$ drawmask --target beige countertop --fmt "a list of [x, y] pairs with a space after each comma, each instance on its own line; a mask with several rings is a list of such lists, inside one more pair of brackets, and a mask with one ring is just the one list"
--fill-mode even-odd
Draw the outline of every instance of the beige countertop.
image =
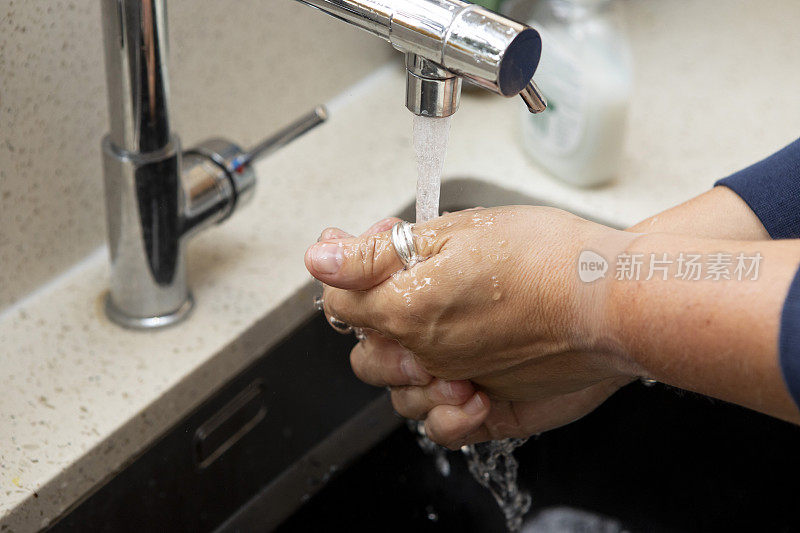
[[[402, 105], [404, 82], [397, 63], [380, 70], [331, 103], [331, 121], [256, 166], [260, 180], [255, 200], [229, 221], [196, 238], [189, 247], [189, 277], [198, 305], [188, 322], [159, 332], [131, 332], [112, 325], [103, 315], [99, 299], [107, 286], [107, 260], [104, 248], [0, 316], [0, 528], [22, 532], [40, 528], [113, 473], [312, 312], [309, 278], [303, 266], [303, 251], [328, 224], [356, 232], [405, 206], [413, 198], [415, 179], [410, 143], [411, 117]], [[582, 191], [550, 178], [534, 165], [519, 148], [518, 124], [523, 102], [484, 95], [466, 95], [453, 121], [446, 177], [482, 179], [618, 225], [627, 225], [706, 190], [715, 180], [777, 149], [799, 135], [800, 38], [794, 22], [800, 18], [800, 2], [770, 3], [770, 12], [755, 2], [659, 2], [654, 0], [625, 3], [636, 59], [636, 83], [622, 175], [613, 185]]]

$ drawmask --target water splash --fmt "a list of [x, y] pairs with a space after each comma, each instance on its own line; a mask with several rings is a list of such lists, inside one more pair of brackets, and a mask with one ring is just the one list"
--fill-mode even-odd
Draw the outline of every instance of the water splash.
[[[520, 490], [517, 483], [518, 463], [513, 454], [514, 449], [524, 443], [525, 439], [505, 439], [465, 446], [461, 449], [466, 457], [470, 472], [477, 481], [491, 492], [503, 512], [508, 530], [513, 533], [521, 531], [523, 518], [531, 506], [531, 497], [525, 492]], [[416, 223], [425, 222], [438, 216], [441, 181], [449, 136], [450, 118], [434, 118], [414, 116], [412, 138], [416, 157], [418, 177], [417, 184]], [[438, 470], [445, 478], [450, 472], [450, 465], [447, 455], [447, 449], [436, 444], [425, 435], [423, 422], [409, 421], [409, 427], [417, 436], [417, 440], [422, 450], [434, 456]], [[498, 300], [501, 295], [498, 279], [493, 276], [493, 280]], [[479, 222], [490, 226], [494, 222], [494, 217]]]
[[531, 497], [527, 492], [520, 490], [517, 482], [518, 474], [518, 463], [513, 453], [515, 449], [525, 443], [528, 439], [503, 439], [464, 446], [461, 450], [466, 457], [470, 473], [479, 483], [491, 492], [501, 509], [505, 518], [508, 531], [516, 533], [521, 531], [524, 516], [530, 508], [532, 502]]
[[411, 432], [415, 434], [417, 442], [422, 451], [434, 457], [437, 470], [443, 477], [448, 477], [451, 472], [451, 466], [447, 455], [448, 449], [438, 445], [428, 438], [427, 438], [424, 427], [424, 422], [412, 420], [406, 420], [407, 426]]
[[[493, 495], [504, 516], [507, 530], [512, 533], [519, 533], [522, 529], [524, 516], [530, 509], [532, 502], [531, 496], [525, 491], [521, 490], [517, 482], [518, 476], [518, 464], [513, 452], [529, 439], [504, 439], [463, 446], [461, 451], [465, 457], [469, 471], [475, 480]], [[426, 436], [423, 422], [408, 420], [407, 424], [410, 430], [416, 435], [418, 444], [424, 452], [434, 457], [437, 470], [444, 477], [448, 477], [452, 469], [447, 455], [449, 450], [436, 444]]]

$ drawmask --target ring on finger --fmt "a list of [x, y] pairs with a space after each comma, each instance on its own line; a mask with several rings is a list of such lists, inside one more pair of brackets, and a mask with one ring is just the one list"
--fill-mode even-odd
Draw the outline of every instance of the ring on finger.
[[331, 315], [328, 317], [328, 321], [334, 330], [342, 334], [349, 334], [353, 332], [353, 327], [341, 320]]
[[[335, 331], [343, 334], [354, 333], [358, 340], [364, 340], [367, 338], [367, 334], [363, 328], [356, 328], [351, 326], [343, 321], [332, 316], [329, 316], [328, 321]], [[314, 308], [319, 311], [324, 311], [324, 299], [321, 295], [314, 298]]]
[[415, 247], [414, 239], [412, 231], [412, 224], [405, 221], [401, 221], [392, 226], [390, 235], [392, 244], [399, 258], [403, 264], [405, 269], [411, 268], [419, 261], [419, 257]]

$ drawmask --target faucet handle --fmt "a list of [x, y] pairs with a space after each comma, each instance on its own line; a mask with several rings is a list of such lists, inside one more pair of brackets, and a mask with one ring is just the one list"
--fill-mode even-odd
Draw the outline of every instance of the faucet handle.
[[256, 176], [252, 166], [253, 162], [279, 149], [326, 120], [328, 116], [324, 106], [317, 106], [310, 112], [246, 151], [237, 144], [222, 138], [209, 139], [184, 152], [181, 172], [184, 191], [184, 231], [192, 233], [213, 222], [219, 223], [228, 218], [237, 206], [251, 199], [255, 191]]
[[255, 174], [249, 165], [236, 165], [235, 161], [246, 153], [238, 144], [223, 138], [211, 138], [205, 140], [183, 153], [183, 174], [189, 177], [190, 185], [194, 183], [200, 186], [212, 186], [223, 192], [224, 199], [227, 206], [224, 215], [219, 221], [223, 220], [231, 214], [235, 206], [250, 199], [254, 192], [256, 180]]
[[543, 112], [547, 107], [547, 102], [540, 90], [532, 79], [525, 88], [520, 92], [520, 96], [526, 104], [531, 113], [536, 114]]
[[328, 117], [327, 108], [323, 105], [318, 105], [313, 110], [251, 148], [247, 152], [240, 155], [233, 161], [234, 171], [238, 171], [238, 169], [272, 153], [278, 149], [286, 145], [310, 130], [326, 121]]
[[256, 181], [256, 177], [252, 169], [252, 163], [286, 145], [326, 120], [328, 116], [326, 108], [320, 104], [308, 113], [246, 151], [236, 144], [227, 140], [219, 138], [214, 138], [206, 140], [189, 150], [185, 154], [197, 154], [211, 160], [223, 170], [230, 180], [237, 203], [248, 200], [253, 194]]

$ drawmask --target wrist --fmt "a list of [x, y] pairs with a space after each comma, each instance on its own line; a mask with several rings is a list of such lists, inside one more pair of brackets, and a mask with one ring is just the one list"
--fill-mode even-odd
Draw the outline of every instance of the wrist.
[[[625, 333], [631, 330], [625, 326], [627, 303], [631, 297], [629, 284], [618, 283], [615, 277], [617, 258], [635, 246], [635, 242], [646, 235], [613, 229], [595, 224], [596, 228], [588, 234], [576, 256], [576, 295], [579, 321], [581, 325], [579, 334], [583, 341], [581, 349], [591, 351], [603, 357], [609, 367], [623, 378], [632, 378], [647, 375], [635, 357]], [[594, 260], [602, 264], [604, 271], [601, 277], [592, 273], [591, 265], [585, 263]]]

